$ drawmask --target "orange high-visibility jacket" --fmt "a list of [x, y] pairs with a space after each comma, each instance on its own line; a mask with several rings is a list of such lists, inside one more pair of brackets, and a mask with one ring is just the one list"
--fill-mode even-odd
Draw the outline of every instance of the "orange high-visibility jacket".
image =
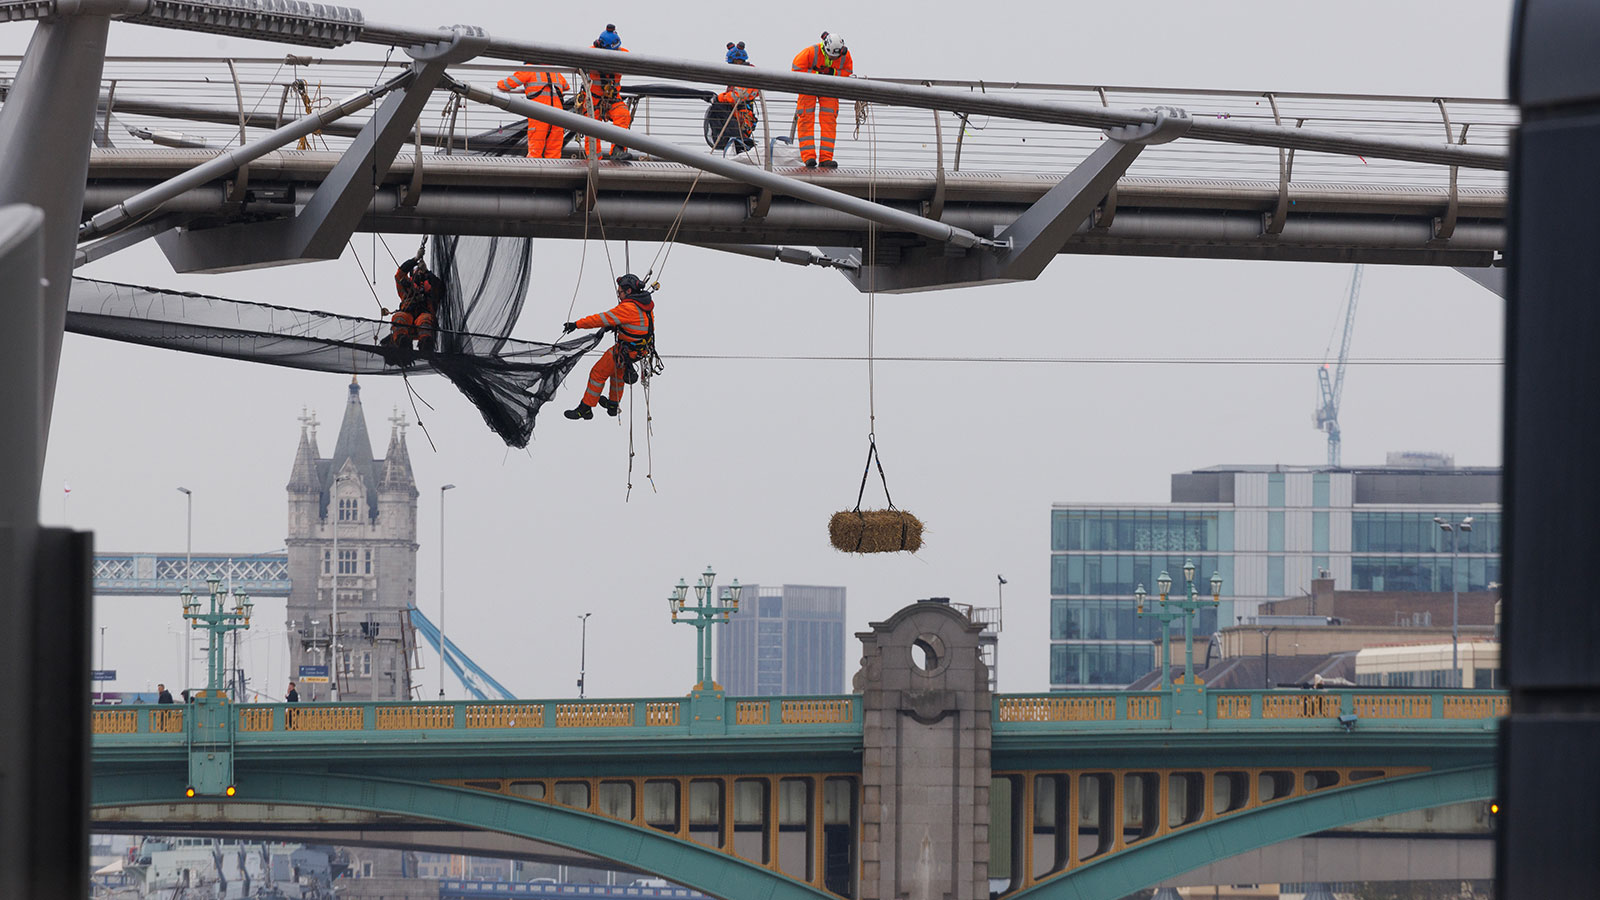
[[734, 86], [729, 86], [725, 91], [717, 95], [715, 100], [732, 105], [742, 105], [747, 108], [754, 106], [758, 100], [760, 93], [759, 89]]
[[851, 55], [847, 49], [843, 55], [836, 59], [828, 57], [824, 51], [821, 43], [806, 46], [794, 59], [791, 71], [827, 75], [835, 75], [849, 78], [853, 73], [853, 63]]
[[759, 102], [760, 93], [759, 89], [734, 86], [729, 86], [727, 90], [717, 95], [715, 100], [734, 107], [734, 117], [744, 129], [751, 129], [756, 121], [755, 113], [756, 107]]
[[510, 92], [522, 89], [529, 100], [558, 107], [562, 106], [561, 96], [570, 88], [565, 76], [558, 72], [528, 71], [518, 71], [496, 83], [497, 90]]
[[[620, 73], [611, 72], [589, 71], [591, 93], [596, 101], [604, 99], [613, 100], [620, 100]], [[630, 52], [624, 47], [617, 47], [616, 52]]]
[[636, 344], [644, 340], [650, 333], [653, 325], [653, 301], [630, 297], [623, 300], [610, 310], [578, 319], [574, 324], [580, 329], [613, 328], [619, 343]]

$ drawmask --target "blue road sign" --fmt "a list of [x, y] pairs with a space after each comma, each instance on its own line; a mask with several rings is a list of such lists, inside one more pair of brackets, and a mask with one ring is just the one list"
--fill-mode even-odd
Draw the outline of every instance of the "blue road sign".
[[305, 683], [329, 683], [329, 667], [325, 665], [300, 665], [298, 669], [298, 681]]
[[96, 681], [114, 681], [117, 677], [116, 670], [92, 670], [91, 680]]

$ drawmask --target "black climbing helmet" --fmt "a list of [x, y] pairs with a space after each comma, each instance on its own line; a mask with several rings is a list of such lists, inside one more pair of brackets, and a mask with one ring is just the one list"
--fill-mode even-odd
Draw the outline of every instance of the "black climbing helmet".
[[636, 276], [630, 273], [622, 276], [617, 279], [617, 287], [619, 292], [626, 294], [634, 294], [643, 293], [645, 289], [645, 285], [643, 281]]

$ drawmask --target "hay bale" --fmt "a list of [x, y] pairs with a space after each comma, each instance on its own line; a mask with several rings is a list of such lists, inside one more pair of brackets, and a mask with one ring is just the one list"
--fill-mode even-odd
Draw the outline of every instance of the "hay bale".
[[835, 513], [830, 519], [829, 532], [831, 545], [840, 551], [853, 553], [916, 552], [922, 545], [923, 523], [913, 514], [898, 510], [869, 510], [865, 511], [843, 511]]

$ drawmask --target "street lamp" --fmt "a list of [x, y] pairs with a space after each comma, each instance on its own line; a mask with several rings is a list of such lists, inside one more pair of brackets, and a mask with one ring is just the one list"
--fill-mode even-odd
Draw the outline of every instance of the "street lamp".
[[576, 683], [580, 693], [580, 700], [585, 698], [586, 654], [586, 632], [587, 620], [593, 612], [586, 612], [578, 616], [581, 623], [580, 654], [580, 673]]
[[445, 552], [444, 548], [445, 530], [445, 494], [448, 490], [455, 489], [456, 484], [443, 484], [440, 488], [440, 578], [439, 601], [439, 650], [440, 654], [439, 669], [439, 700], [446, 699], [444, 690], [446, 649], [444, 625], [445, 603]]
[[1453, 524], [1440, 517], [1435, 517], [1433, 521], [1438, 525], [1441, 531], [1450, 534], [1452, 539], [1452, 567], [1451, 571], [1452, 593], [1452, 686], [1459, 687], [1462, 682], [1458, 659], [1459, 629], [1459, 581], [1458, 577], [1459, 537], [1462, 532], [1471, 532], [1474, 517], [1468, 515], [1458, 523]]
[[[183, 614], [193, 630], [205, 630], [208, 634], [207, 697], [215, 697], [223, 686], [226, 667], [226, 646], [222, 639], [228, 633], [249, 628], [253, 613], [253, 603], [247, 593], [233, 589], [224, 589], [220, 578], [213, 576], [208, 579], [210, 600], [209, 612], [186, 586], [182, 593]], [[232, 609], [228, 607], [228, 600], [232, 600]]]
[[[184, 574], [184, 592], [192, 592], [192, 491], [186, 487], [180, 486], [176, 489], [186, 496], [186, 562]], [[191, 674], [191, 661], [193, 656], [192, 637], [193, 633], [192, 629], [184, 629], [184, 689], [192, 689]]]
[[[1193, 618], [1206, 604], [1201, 598], [1195, 581], [1196, 567], [1192, 560], [1186, 560], [1182, 569], [1186, 584], [1187, 599], [1175, 599], [1170, 596], [1173, 580], [1164, 569], [1156, 579], [1159, 607], [1153, 606], [1149, 614], [1160, 622], [1161, 667], [1159, 689], [1167, 690], [1169, 669], [1170, 621], [1183, 618], [1186, 650], [1184, 684], [1195, 685], [1193, 658]], [[1220, 573], [1214, 572], [1210, 580], [1212, 609], [1219, 605], [1223, 581]], [[1137, 615], [1145, 615], [1145, 601], [1148, 595], [1142, 583], [1134, 591]]]
[[681, 578], [668, 600], [672, 623], [680, 623], [680, 616], [689, 616], [685, 623], [695, 626], [697, 633], [697, 677], [695, 691], [717, 689], [711, 674], [711, 642], [708, 630], [715, 622], [727, 623], [738, 610], [742, 588], [737, 578], [733, 580], [727, 591], [728, 606], [719, 605], [715, 592], [715, 573], [709, 565], [694, 586], [696, 605], [688, 606], [686, 602], [690, 586]]

